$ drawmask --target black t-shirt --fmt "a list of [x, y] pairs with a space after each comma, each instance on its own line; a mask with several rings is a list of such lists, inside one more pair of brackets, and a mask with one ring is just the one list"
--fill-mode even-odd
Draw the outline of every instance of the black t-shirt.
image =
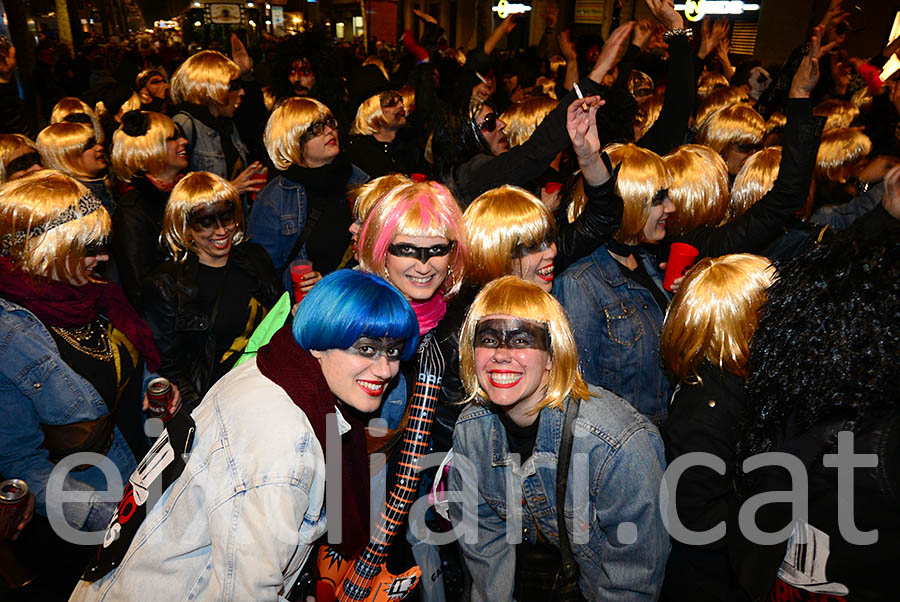
[[215, 342], [215, 354], [216, 362], [210, 380], [210, 386], [231, 369], [242, 353], [253, 332], [266, 315], [267, 309], [252, 295], [257, 286], [257, 282], [242, 270], [233, 265], [228, 268], [228, 276], [225, 280], [226, 267], [217, 268], [200, 264], [197, 281], [199, 289], [199, 305], [211, 318], [217, 296], [221, 289], [221, 299], [215, 319], [213, 335]]
[[539, 413], [532, 425], [524, 426], [519, 426], [509, 418], [505, 412], [498, 411], [498, 417], [506, 432], [508, 442], [511, 453], [518, 453], [520, 456], [520, 465], [524, 463], [533, 453], [539, 428]]
[[647, 272], [641, 261], [637, 259], [637, 268], [633, 270], [618, 262], [623, 275], [627, 278], [639, 284], [650, 292], [653, 296], [662, 313], [665, 314], [668, 306], [668, 300], [663, 292], [657, 284]]
[[49, 328], [50, 332], [56, 343], [63, 361], [93, 386], [109, 409], [117, 408], [116, 423], [134, 454], [141, 457], [148, 449], [141, 421], [142, 379], [141, 360], [138, 352], [124, 334], [110, 325], [105, 319], [99, 317], [81, 328]]

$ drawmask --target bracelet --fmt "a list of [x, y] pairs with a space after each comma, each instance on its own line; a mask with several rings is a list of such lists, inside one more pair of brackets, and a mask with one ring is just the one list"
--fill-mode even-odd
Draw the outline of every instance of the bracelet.
[[675, 29], [666, 31], [663, 35], [663, 40], [667, 42], [672, 38], [678, 36], [685, 36], [690, 40], [693, 36], [693, 30], [690, 28], [682, 28], [680, 29]]

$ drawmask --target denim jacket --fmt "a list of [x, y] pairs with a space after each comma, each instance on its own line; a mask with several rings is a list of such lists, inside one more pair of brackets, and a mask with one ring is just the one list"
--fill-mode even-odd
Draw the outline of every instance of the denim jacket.
[[[184, 471], [161, 495], [140, 525], [119, 567], [94, 583], [80, 581], [70, 600], [120, 601], [145, 600], [189, 601], [218, 600], [224, 601], [285, 600], [315, 542], [326, 532], [324, 453], [307, 418], [282, 388], [261, 374], [254, 357], [219, 379], [192, 415], [197, 429]], [[349, 427], [337, 411], [339, 431], [344, 434]]]
[[[589, 601], [621, 601], [656, 600], [661, 586], [670, 542], [660, 515], [659, 489], [665, 465], [663, 444], [656, 428], [618, 396], [597, 387], [590, 387], [591, 398], [581, 402], [575, 428], [565, 507], [571, 547], [579, 568], [579, 591]], [[550, 545], [559, 546], [556, 499], [556, 469], [565, 409], [542, 409], [533, 455], [522, 466], [509, 450], [505, 429], [491, 407], [470, 404], [462, 413], [455, 427], [449, 491], [466, 493], [466, 484], [475, 483], [478, 503], [450, 504], [450, 518], [455, 527], [477, 520], [477, 542], [461, 533], [459, 544], [473, 580], [472, 601], [500, 602], [512, 600], [516, 542], [523, 540], [535, 543], [539, 533]]]
[[[585, 381], [605, 388], [622, 397], [659, 426], [665, 418], [672, 387], [663, 371], [659, 351], [659, 337], [665, 316], [648, 290], [622, 274], [619, 264], [609, 253], [606, 246], [601, 246], [594, 253], [570, 266], [553, 284], [553, 293], [566, 310], [578, 347], [581, 370]], [[649, 275], [661, 286], [661, 276], [651, 254], [642, 249], [635, 254]]]
[[[185, 111], [180, 111], [172, 117], [173, 121], [181, 126], [190, 145], [190, 171], [205, 171], [213, 173], [229, 180], [234, 176], [226, 172], [226, 161], [219, 133], [201, 121], [195, 118]], [[247, 148], [240, 137], [237, 127], [233, 127], [232, 131], [231, 140], [242, 160], [245, 167], [249, 165]]]
[[[0, 473], [6, 478], [24, 479], [35, 496], [36, 513], [47, 516], [47, 487], [50, 476], [56, 465], [50, 461], [48, 449], [41, 447], [44, 437], [41, 424], [57, 425], [98, 419], [108, 413], [107, 407], [95, 388], [62, 360], [55, 342], [49, 332], [32, 312], [0, 297], [0, 396]], [[71, 471], [65, 477], [62, 488], [66, 491], [95, 492], [88, 502], [68, 502], [62, 505], [64, 518], [72, 527], [86, 531], [103, 530], [112, 515], [122, 494], [121, 486], [136, 466], [135, 458], [117, 427], [112, 445], [106, 455], [118, 470], [121, 480], [119, 488], [103, 495], [110, 488], [100, 468], [96, 466], [80, 471]]]
[[[307, 199], [305, 187], [301, 184], [288, 179], [282, 175], [269, 182], [258, 194], [249, 217], [247, 232], [250, 240], [261, 245], [269, 252], [276, 269], [283, 265], [287, 260], [291, 250], [306, 222], [307, 210]], [[354, 165], [346, 187], [348, 191], [368, 181], [368, 176]], [[307, 259], [305, 245], [297, 255], [296, 259]], [[290, 290], [289, 276], [286, 276], [286, 288]]]

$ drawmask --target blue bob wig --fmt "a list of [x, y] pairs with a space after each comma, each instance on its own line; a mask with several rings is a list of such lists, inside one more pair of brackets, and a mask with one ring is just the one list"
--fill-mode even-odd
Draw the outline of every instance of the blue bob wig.
[[297, 343], [306, 350], [348, 349], [360, 336], [399, 338], [405, 339], [400, 360], [408, 360], [414, 353], [418, 344], [419, 330], [417, 318], [409, 303], [397, 289], [380, 277], [356, 270], [342, 269], [328, 275], [315, 285], [299, 304], [293, 321], [292, 332]]

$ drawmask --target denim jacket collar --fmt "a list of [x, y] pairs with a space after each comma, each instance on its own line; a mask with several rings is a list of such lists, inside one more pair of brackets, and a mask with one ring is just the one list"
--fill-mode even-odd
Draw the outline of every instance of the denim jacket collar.
[[303, 188], [303, 185], [288, 178], [285, 174], [285, 172], [278, 172], [280, 177], [276, 180], [278, 184], [282, 189], [291, 190]]
[[[592, 258], [602, 277], [610, 287], [618, 287], [624, 285], [630, 288], [641, 288], [636, 283], [623, 274], [619, 263], [609, 252], [607, 246], [603, 245], [592, 254]], [[653, 255], [643, 248], [639, 248], [636, 253], [636, 260], [640, 262], [653, 280], [662, 288], [662, 282], [657, 268], [653, 261]]]
[[[546, 407], [539, 412], [540, 421], [537, 436], [533, 453], [521, 468], [521, 476], [528, 476], [535, 473], [534, 459], [542, 454], [557, 455], [561, 439], [563, 412], [553, 408]], [[506, 466], [512, 463], [505, 430], [498, 418], [492, 421], [490, 439], [490, 451], [493, 467]], [[485, 406], [484, 413], [489, 414], [497, 412]], [[470, 419], [484, 414], [469, 414]], [[569, 403], [569, 397], [564, 403]]]

